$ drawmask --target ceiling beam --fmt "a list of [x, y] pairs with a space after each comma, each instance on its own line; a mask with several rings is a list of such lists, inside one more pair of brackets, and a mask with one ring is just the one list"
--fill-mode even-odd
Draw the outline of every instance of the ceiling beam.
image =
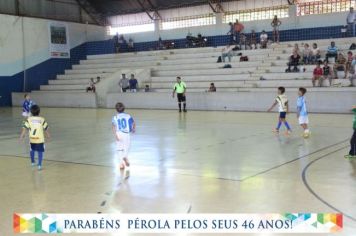
[[221, 1], [219, 0], [209, 0], [208, 3], [210, 7], [214, 13], [223, 13], [225, 12], [221, 4]]
[[[162, 19], [160, 15], [156, 9], [155, 11], [155, 7], [150, 0], [143, 0], [143, 2], [139, 1], [141, 0], [136, 0], [136, 1], [140, 6], [143, 11], [148, 15], [151, 20]], [[145, 3], [148, 3], [150, 5], [150, 9], [146, 8]], [[155, 12], [151, 15], [151, 11]]]
[[76, 1], [81, 9], [83, 9], [92, 19], [95, 23], [99, 25], [104, 26], [106, 25], [106, 18], [101, 14], [94, 8], [92, 6], [87, 0], [76, 0]]

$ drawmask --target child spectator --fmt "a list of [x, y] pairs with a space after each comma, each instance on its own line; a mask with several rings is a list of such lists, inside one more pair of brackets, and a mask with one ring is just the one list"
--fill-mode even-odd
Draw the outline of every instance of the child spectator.
[[311, 62], [312, 64], [316, 64], [317, 62], [321, 57], [321, 53], [319, 48], [318, 47], [316, 43], [313, 43], [311, 51]]
[[257, 38], [256, 34], [254, 30], [252, 30], [250, 36], [250, 43], [249, 41], [250, 45], [250, 48], [253, 49], [257, 49]]
[[346, 64], [347, 60], [346, 59], [342, 53], [339, 53], [339, 54], [336, 61], [334, 65], [334, 73], [335, 79], [338, 79], [338, 71], [344, 71], [345, 75], [344, 78], [346, 78], [347, 71], [346, 70]]
[[131, 79], [130, 77], [129, 83], [130, 91], [135, 93], [137, 92], [137, 88], [138, 82], [134, 75], [135, 74], [131, 74]]
[[292, 72], [291, 69], [292, 65], [294, 67], [293, 70], [293, 72], [299, 72], [298, 66], [299, 66], [300, 57], [296, 50], [294, 50], [292, 56], [290, 56], [288, 66], [288, 70], [287, 68], [286, 72]]
[[95, 84], [97, 83], [95, 83], [93, 78], [91, 78], [88, 86], [86, 89], [86, 92], [92, 91], [94, 94], [96, 91], [96, 89]]
[[[329, 66], [327, 61], [325, 59], [323, 69], [323, 76], [322, 78], [323, 80], [328, 79], [329, 81], [329, 86], [332, 86], [333, 84], [333, 77], [332, 68]], [[322, 84], [322, 81], [320, 81], [320, 84]]]
[[316, 85], [316, 81], [320, 82], [319, 83], [320, 88], [322, 84], [321, 81], [322, 83], [323, 70], [320, 66], [320, 64], [319, 62], [313, 72], [313, 74], [312, 83], [314, 88]]
[[212, 84], [211, 82], [208, 92], [216, 92], [216, 88], [213, 82]]
[[296, 43], [293, 48], [292, 53], [292, 55], [295, 51], [298, 55], [301, 55], [299, 47], [300, 46]]
[[261, 48], [263, 49], [267, 48], [268, 38], [268, 37], [267, 33], [263, 30], [260, 36], [260, 40]]
[[311, 64], [311, 57], [312, 53], [310, 47], [309, 48], [309, 44], [306, 43], [304, 46], [303, 53], [303, 61], [305, 65], [310, 64]]
[[353, 60], [353, 55], [352, 51], [348, 51], [347, 55], [346, 70], [345, 78], [346, 78], [348, 73], [349, 73], [351, 69], [351, 65]]

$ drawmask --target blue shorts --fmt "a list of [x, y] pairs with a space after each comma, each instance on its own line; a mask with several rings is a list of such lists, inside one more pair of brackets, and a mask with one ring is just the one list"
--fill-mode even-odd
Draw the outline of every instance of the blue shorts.
[[45, 151], [45, 147], [44, 143], [37, 144], [31, 143], [30, 142], [31, 150], [32, 151], [43, 152]]
[[279, 118], [284, 119], [286, 118], [287, 113], [285, 112], [280, 112], [279, 117]]

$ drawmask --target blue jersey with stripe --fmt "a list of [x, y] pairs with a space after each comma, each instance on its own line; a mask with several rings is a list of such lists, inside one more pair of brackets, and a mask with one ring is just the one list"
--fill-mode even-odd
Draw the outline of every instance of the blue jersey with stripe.
[[112, 117], [112, 123], [116, 128], [116, 130], [117, 132], [130, 133], [133, 131], [133, 127], [134, 121], [130, 114], [124, 113], [119, 113]]
[[307, 110], [305, 97], [304, 96], [300, 96], [299, 98], [298, 96], [297, 102], [297, 106], [299, 113], [300, 116], [306, 116], [308, 115]]
[[31, 108], [34, 104], [35, 103], [31, 100], [25, 100], [23, 103], [23, 112], [27, 112], [29, 113]]

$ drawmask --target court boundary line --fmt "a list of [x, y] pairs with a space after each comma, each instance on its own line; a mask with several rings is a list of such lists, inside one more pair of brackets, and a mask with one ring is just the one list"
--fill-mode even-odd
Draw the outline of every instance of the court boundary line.
[[[75, 162], [60, 160], [44, 159], [43, 162], [48, 162], [63, 163], [68, 164], [83, 165], [92, 166], [101, 167], [110, 168], [113, 166], [105, 165], [90, 163], [85, 163]], [[11, 157], [21, 158], [25, 159], [30, 157], [27, 156], [13, 155], [6, 155], [0, 154], [0, 157]]]
[[[280, 164], [265, 170], [257, 173], [253, 175], [240, 179], [239, 181], [243, 182], [244, 181], [257, 176], [260, 175], [267, 173], [271, 171], [279, 168], [288, 164], [292, 163], [301, 159], [303, 159], [315, 154], [324, 150], [341, 144], [349, 140], [350, 139], [346, 139], [344, 140], [328, 146], [326, 147], [321, 148], [312, 152], [301, 156], [296, 158]], [[333, 153], [332, 151], [330, 154]]]
[[[341, 144], [349, 140], [350, 139], [346, 139], [344, 140], [336, 143], [316, 150], [312, 152], [299, 157], [293, 159], [270, 168], [247, 177], [239, 179], [233, 179], [221, 177], [212, 177], [212, 178], [225, 181], [240, 182], [242, 182], [258, 176], [269, 172], [289, 164], [308, 157], [312, 155], [322, 151], [325, 149], [333, 147]], [[44, 162], [51, 162], [58, 163], [71, 164], [80, 165], [93, 166], [107, 168], [112, 168], [112, 166], [107, 165], [103, 165], [91, 163], [85, 163], [66, 161], [59, 160], [45, 159]], [[207, 176], [197, 175], [186, 173], [180, 173], [176, 171], [175, 172], [176, 174], [190, 176], [204, 178], [202, 177], [207, 178]], [[0, 154], [0, 156], [7, 157], [28, 158], [30, 158], [26, 156], [14, 155], [6, 155]]]
[[306, 187], [310, 194], [311, 194], [318, 200], [333, 210], [342, 214], [349, 219], [355, 222], [356, 222], [356, 218], [348, 214], [347, 214], [335, 207], [325, 200], [312, 189], [307, 180], [307, 172], [310, 166], [311, 166], [318, 161], [322, 159], [331, 155], [332, 154], [347, 148], [347, 146], [343, 146], [345, 147], [342, 147], [329, 153], [325, 154], [320, 157], [316, 158], [316, 159], [309, 162], [304, 168], [301, 175], [302, 181], [305, 187]]

